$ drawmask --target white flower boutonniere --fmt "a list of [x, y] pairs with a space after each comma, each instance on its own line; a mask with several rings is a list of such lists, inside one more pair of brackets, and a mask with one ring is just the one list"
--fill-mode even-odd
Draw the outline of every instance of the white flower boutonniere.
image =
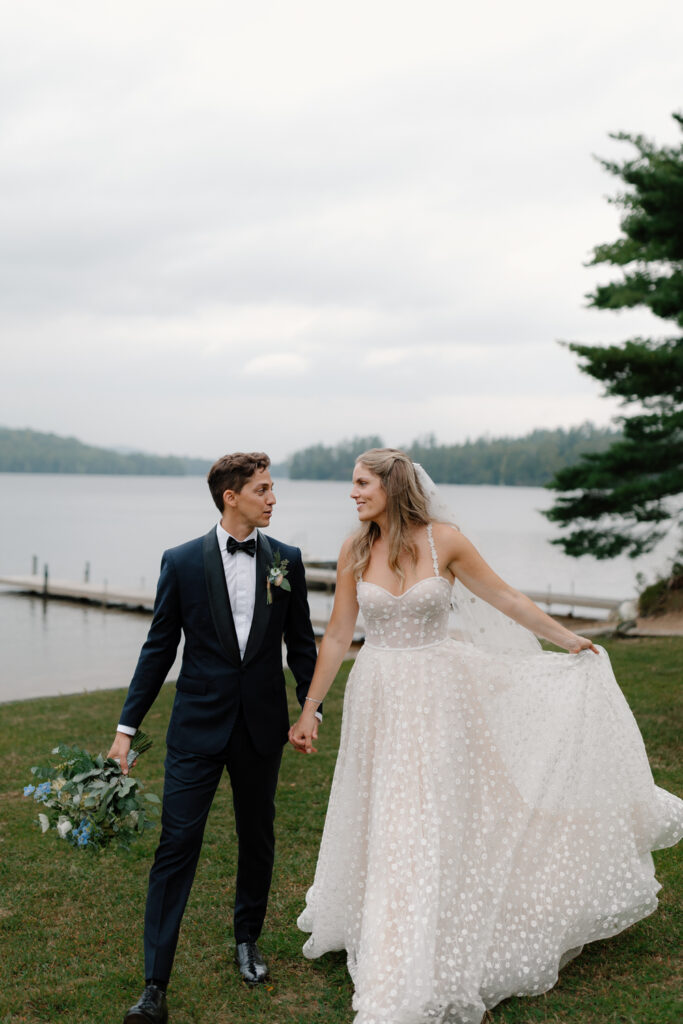
[[279, 549], [275, 551], [273, 562], [268, 571], [266, 579], [267, 593], [267, 604], [272, 604], [272, 595], [271, 586], [281, 587], [284, 591], [291, 591], [291, 586], [286, 578], [287, 574], [288, 559], [282, 559]]

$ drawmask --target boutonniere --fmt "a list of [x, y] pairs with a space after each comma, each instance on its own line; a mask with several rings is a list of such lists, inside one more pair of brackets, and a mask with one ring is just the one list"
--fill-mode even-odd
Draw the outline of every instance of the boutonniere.
[[291, 591], [291, 586], [286, 578], [287, 574], [288, 559], [282, 559], [279, 550], [276, 550], [272, 565], [269, 567], [266, 579], [267, 595], [267, 604], [272, 604], [272, 595], [271, 586], [281, 587], [284, 591]]

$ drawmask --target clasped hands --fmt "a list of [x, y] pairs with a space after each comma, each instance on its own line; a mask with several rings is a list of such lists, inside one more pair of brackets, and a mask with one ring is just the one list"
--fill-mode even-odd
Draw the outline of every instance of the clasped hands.
[[294, 725], [290, 727], [288, 735], [289, 741], [296, 751], [308, 754], [317, 752], [317, 748], [313, 746], [313, 742], [317, 740], [318, 734], [319, 721], [315, 714], [314, 710], [309, 710], [305, 706], [298, 720]]

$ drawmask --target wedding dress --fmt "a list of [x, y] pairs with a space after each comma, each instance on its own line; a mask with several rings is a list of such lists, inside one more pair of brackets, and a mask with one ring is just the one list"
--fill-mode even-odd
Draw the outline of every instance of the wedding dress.
[[451, 585], [440, 573], [429, 526], [434, 573], [396, 597], [372, 582], [358, 581], [357, 592], [367, 636], [347, 682], [339, 753], [315, 878], [298, 925], [311, 934], [303, 949], [308, 958], [345, 948], [354, 988], [355, 1024], [479, 1024], [485, 1011], [510, 995], [537, 995], [553, 987], [559, 969], [586, 943], [615, 934], [656, 909], [658, 888], [650, 851], [673, 844], [683, 835], [683, 801], [654, 785], [639, 730], [614, 678], [607, 653], [504, 652], [461, 642], [448, 635]]

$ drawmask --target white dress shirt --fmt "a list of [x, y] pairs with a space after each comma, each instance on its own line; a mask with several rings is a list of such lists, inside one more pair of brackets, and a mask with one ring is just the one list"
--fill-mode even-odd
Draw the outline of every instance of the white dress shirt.
[[[256, 557], [239, 550], [230, 556], [227, 551], [227, 541], [231, 535], [225, 531], [219, 521], [216, 527], [216, 532], [221, 553], [229, 599], [237, 637], [240, 655], [243, 660], [252, 622], [255, 602], [256, 572]], [[258, 545], [258, 533], [255, 528], [244, 540], [253, 539]]]

